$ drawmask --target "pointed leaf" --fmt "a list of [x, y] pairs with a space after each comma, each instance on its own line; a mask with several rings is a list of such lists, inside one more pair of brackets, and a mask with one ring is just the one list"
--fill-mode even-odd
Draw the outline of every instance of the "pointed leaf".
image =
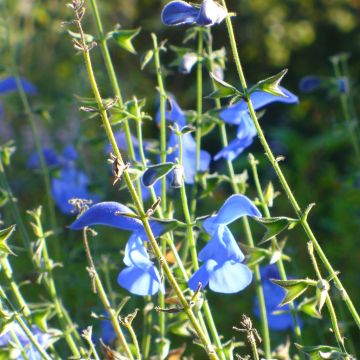
[[17, 225], [11, 225], [11, 226], [2, 230], [0, 230], [0, 254], [2, 254], [2, 253], [15, 255], [8, 246], [7, 243], [8, 238], [10, 237], [15, 230], [16, 226]]
[[37, 325], [40, 330], [45, 333], [49, 331], [48, 330], [47, 321], [51, 312], [51, 309], [49, 308], [43, 308], [45, 309], [40, 309], [32, 312], [31, 317], [32, 315], [32, 319], [35, 325]]
[[154, 53], [154, 51], [152, 50], [148, 50], [143, 56], [141, 62], [141, 70], [145, 70], [144, 69], [148, 63], [152, 60]]
[[280, 305], [281, 306], [285, 305], [299, 297], [302, 294], [306, 291], [309, 286], [309, 280], [301, 279], [288, 280], [284, 280], [270, 279], [272, 282], [282, 287], [286, 292], [286, 294]]
[[1, 188], [0, 189], [0, 207], [4, 206], [6, 204], [9, 199], [9, 197], [6, 191]]
[[289, 218], [285, 217], [276, 217], [272, 218], [255, 218], [256, 222], [257, 221], [266, 227], [267, 231], [264, 236], [260, 244], [264, 243], [268, 241], [275, 236], [276, 236], [286, 229], [292, 229], [299, 221], [296, 219]]
[[279, 73], [268, 78], [258, 82], [250, 91], [251, 92], [258, 91], [256, 90], [261, 90], [269, 93], [273, 95], [278, 96], [286, 97], [287, 95], [283, 92], [281, 87], [280, 86], [281, 81], [286, 74], [288, 70], [286, 69], [285, 69], [280, 72]]
[[217, 77], [214, 73], [210, 73], [211, 78], [213, 79], [215, 83], [216, 89], [214, 92], [207, 96], [209, 98], [218, 98], [237, 97], [242, 97], [243, 95], [240, 91], [233, 86]]
[[311, 360], [333, 359], [340, 359], [338, 360], [344, 359], [347, 354], [344, 354], [340, 349], [330, 346], [325, 345], [313, 346], [304, 346], [295, 343], [296, 348], [306, 354], [309, 355]]
[[317, 307], [318, 301], [316, 297], [311, 297], [313, 298], [306, 298], [298, 305], [297, 310], [301, 311], [310, 316], [314, 318], [320, 319], [323, 317], [322, 316], [318, 310]]
[[165, 176], [173, 169], [176, 164], [174, 163], [169, 162], [165, 163], [160, 163], [162, 164], [153, 165], [147, 168], [147, 169], [144, 173], [142, 179], [144, 186], [148, 187], [152, 186], [161, 178]]
[[[80, 33], [77, 33], [70, 30], [67, 30], [68, 34], [75, 39], [80, 40], [81, 40], [81, 36]], [[86, 43], [93, 43], [91, 42], [95, 41], [95, 37], [89, 34], [84, 34], [85, 39]]]
[[137, 36], [142, 28], [136, 28], [138, 29], [130, 30], [117, 30], [110, 33], [111, 37], [116, 41], [118, 45], [127, 51], [133, 54], [136, 54], [136, 51], [132, 43], [133, 38]]

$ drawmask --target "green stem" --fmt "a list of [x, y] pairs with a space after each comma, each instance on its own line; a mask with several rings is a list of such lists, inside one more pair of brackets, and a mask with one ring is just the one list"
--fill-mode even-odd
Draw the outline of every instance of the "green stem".
[[[160, 154], [161, 164], [166, 162], [166, 99], [166, 94], [162, 74], [160, 59], [160, 50], [156, 36], [153, 32], [151, 35], [153, 43], [155, 68], [157, 76], [157, 80], [160, 98]], [[159, 357], [163, 354], [162, 348], [166, 346], [166, 339], [165, 341], [166, 333], [166, 316], [165, 312], [158, 312], [159, 323], [160, 337], [158, 344], [159, 348]], [[165, 175], [161, 180], [161, 208], [163, 213], [166, 213], [167, 203], [167, 181]], [[164, 309], [165, 306], [165, 296], [163, 292], [159, 292], [158, 296], [159, 302], [159, 306]], [[166, 252], [166, 240], [164, 236], [161, 239], [161, 250], [163, 254]]]
[[[193, 327], [204, 347], [210, 359], [218, 359], [212, 345], [207, 339], [190, 306], [187, 301], [172, 272], [158, 245], [151, 228], [146, 214], [142, 206], [131, 180], [129, 172], [125, 168], [124, 173], [124, 179], [128, 188], [143, 225], [151, 246], [155, 255], [162, 266], [166, 276], [171, 286], [174, 290], [180, 301]], [[85, 41], [84, 34], [81, 24], [81, 19], [82, 17], [78, 10], [75, 9], [76, 23], [80, 32], [83, 49], [84, 62], [86, 67], [90, 83], [98, 108], [106, 133], [111, 144], [115, 155], [118, 158], [119, 164], [124, 166], [124, 162], [115, 139], [110, 122], [108, 118], [107, 113], [104, 107], [94, 74], [89, 51]]]
[[[257, 165], [257, 161], [251, 153], [249, 156], [249, 160], [251, 167], [253, 175], [255, 185], [257, 192], [264, 214], [266, 218], [270, 218], [271, 214], [264, 196], [263, 191], [258, 174]], [[296, 313], [295, 307], [293, 302], [289, 303], [291, 313], [293, 318], [294, 326], [294, 330], [297, 342], [302, 343], [301, 329], [299, 325], [298, 319]], [[277, 265], [281, 279], [286, 281], [287, 277], [283, 260], [281, 256], [277, 262]], [[272, 247], [275, 251], [279, 251], [280, 248], [276, 237], [272, 237]]]
[[[340, 93], [340, 100], [342, 112], [345, 119], [346, 127], [348, 131], [355, 154], [357, 161], [360, 165], [360, 153], [359, 138], [356, 129], [357, 123], [353, 124], [352, 123], [355, 119], [352, 117], [349, 104], [349, 95], [344, 93]], [[332, 61], [335, 76], [339, 81], [341, 77], [341, 73], [338, 61]]]
[[[38, 237], [42, 244], [44, 265], [46, 273], [45, 282], [46, 287], [54, 305], [56, 313], [66, 341], [74, 357], [80, 357], [80, 352], [68, 328], [67, 321], [63, 313], [63, 308], [57, 294], [56, 288], [53, 276], [52, 267], [52, 262], [50, 258], [48, 253], [47, 244], [40, 219], [40, 217], [36, 217], [36, 224], [38, 231]], [[72, 324], [69, 325], [73, 326]]]
[[[197, 253], [196, 248], [195, 237], [193, 229], [193, 224], [189, 210], [187, 197], [185, 184], [184, 180], [180, 189], [181, 199], [186, 225], [187, 223], [187, 240], [190, 246], [190, 252], [194, 271], [198, 270], [199, 268]], [[213, 319], [210, 308], [206, 299], [205, 299], [203, 304], [205, 319], [206, 319], [212, 335], [215, 342], [218, 353], [221, 359], [226, 359], [225, 355], [224, 350]], [[178, 133], [179, 143], [179, 166], [183, 167], [182, 158], [183, 152], [182, 137], [181, 133]]]
[[16, 333], [13, 329], [10, 329], [9, 331], [12, 338], [16, 345], [17, 345], [18, 349], [20, 349], [22, 356], [24, 360], [29, 360], [29, 359], [24, 348], [21, 343]]
[[[337, 317], [335, 311], [332, 301], [328, 292], [326, 289], [327, 293], [326, 298], [326, 303], [330, 316], [334, 333], [339, 346], [346, 354], [346, 350], [345, 348], [343, 338], [340, 332], [338, 325]], [[324, 281], [321, 274], [313, 249], [313, 245], [310, 241], [308, 244], [308, 252], [310, 256], [315, 272], [319, 280], [320, 281]]]
[[[101, 19], [96, 0], [90, 0], [90, 2], [93, 14], [94, 15], [97, 28], [100, 46], [104, 61], [107, 73], [110, 80], [111, 85], [116, 97], [117, 97], [119, 106], [123, 108], [123, 101], [119, 83], [116, 76], [113, 64], [111, 58], [103, 28]], [[130, 128], [128, 121], [126, 119], [123, 123], [129, 157], [133, 160], [135, 159], [135, 154], [134, 147], [132, 142]]]
[[152, 320], [152, 305], [150, 310], [149, 305], [150, 303], [151, 305], [151, 299], [150, 295], [145, 297], [145, 302], [146, 304], [143, 311], [143, 316], [144, 320], [143, 327], [142, 349], [142, 353], [143, 357], [144, 360], [147, 360], [149, 357], [151, 342]]
[[130, 360], [134, 359], [131, 351], [117, 319], [115, 310], [112, 307], [109, 301], [103, 286], [100, 278], [96, 270], [95, 265], [93, 261], [90, 249], [87, 238], [87, 230], [85, 227], [83, 230], [83, 242], [85, 250], [89, 265], [89, 272], [90, 276], [94, 282], [96, 292], [109, 316], [114, 329], [117, 336], [127, 356]]
[[197, 60], [197, 104], [196, 127], [196, 132], [195, 136], [196, 142], [196, 162], [195, 169], [196, 169], [194, 182], [193, 189], [193, 193], [191, 205], [191, 213], [194, 218], [196, 215], [198, 184], [197, 178], [199, 170], [201, 149], [202, 127], [202, 116], [203, 86], [203, 31], [202, 27], [198, 27], [198, 37]]
[[5, 277], [8, 282], [10, 286], [11, 291], [16, 301], [18, 308], [21, 309], [25, 316], [25, 317], [29, 317], [31, 314], [31, 312], [18, 287], [15, 281], [14, 281], [12, 269], [7, 257], [1, 257], [0, 260], [0, 265]]
[[[338, 276], [326, 256], [311, 229], [300, 207], [297, 202], [289, 185], [279, 165], [279, 161], [275, 158], [262, 130], [247, 90], [247, 86], [240, 60], [237, 48], [232, 24], [229, 14], [226, 18], [226, 22], [233, 54], [240, 81], [244, 92], [246, 93], [246, 99], [251, 117], [254, 123], [260, 141], [271, 164], [278, 177], [281, 184], [308, 238], [313, 244], [315, 249], [328, 272], [333, 279], [343, 298], [357, 326], [360, 328], [360, 318], [350, 298]], [[226, 0], [221, 0], [223, 6], [226, 10]]]

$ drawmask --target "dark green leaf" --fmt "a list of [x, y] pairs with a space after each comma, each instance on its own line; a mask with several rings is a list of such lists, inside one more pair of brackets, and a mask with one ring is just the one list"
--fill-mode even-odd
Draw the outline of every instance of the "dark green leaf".
[[316, 297], [311, 297], [313, 298], [306, 298], [298, 305], [297, 310], [301, 311], [310, 316], [314, 318], [316, 318], [321, 319], [322, 317], [317, 308], [318, 301]]
[[280, 286], [285, 289], [286, 293], [286, 294], [280, 305], [281, 306], [285, 305], [290, 302], [296, 299], [297, 298], [306, 291], [310, 284], [309, 285], [309, 280], [304, 279], [284, 280], [271, 279], [272, 282]]
[[11, 226], [2, 230], [0, 230], [0, 254], [2, 253], [15, 255], [8, 246], [7, 243], [8, 238], [11, 236], [14, 231], [15, 231], [16, 225], [11, 225]]
[[341, 360], [345, 359], [347, 354], [344, 354], [340, 349], [330, 346], [325, 345], [313, 346], [303, 346], [295, 343], [296, 348], [309, 356], [311, 360], [336, 359]]
[[176, 164], [174, 163], [169, 162], [167, 163], [163, 163], [155, 165], [153, 165], [147, 168], [147, 169], [144, 173], [142, 179], [143, 184], [147, 187], [151, 187], [152, 186], [161, 178], [165, 176], [173, 169]]
[[214, 81], [215, 82], [216, 90], [206, 97], [211, 98], [218, 98], [237, 97], [242, 97], [242, 93], [237, 89], [233, 86], [226, 82], [216, 77], [216, 75], [212, 73], [210, 73], [210, 75]]
[[273, 218], [256, 218], [255, 220], [262, 224], [262, 225], [266, 227], [267, 230], [260, 244], [264, 243], [269, 240], [283, 231], [287, 229], [292, 229], [299, 221], [296, 219], [289, 218], [285, 217], [275, 217]]

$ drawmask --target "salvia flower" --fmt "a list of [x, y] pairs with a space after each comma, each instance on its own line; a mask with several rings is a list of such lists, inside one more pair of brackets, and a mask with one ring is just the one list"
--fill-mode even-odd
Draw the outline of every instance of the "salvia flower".
[[[182, 140], [183, 152], [182, 161], [184, 172], [185, 183], [193, 185], [196, 172], [196, 143], [193, 137], [190, 133], [186, 134], [182, 135]], [[168, 95], [168, 100], [170, 104], [170, 110], [166, 111], [166, 119], [170, 122], [176, 123], [181, 128], [186, 125], [186, 117], [184, 112], [180, 107], [172, 95]], [[179, 139], [177, 134], [173, 133], [169, 136], [168, 145], [173, 151], [167, 157], [167, 161], [175, 162], [179, 157]], [[201, 150], [200, 153], [199, 171], [204, 172], [208, 170], [211, 160], [211, 156], [206, 150]], [[157, 122], [159, 118], [157, 115]]]
[[[271, 281], [271, 279], [280, 279], [280, 275], [276, 265], [274, 264], [260, 268], [261, 278], [262, 285], [265, 299], [265, 303], [267, 312], [267, 316], [269, 328], [276, 331], [283, 331], [294, 328], [293, 318], [290, 312], [290, 308], [288, 304], [280, 307], [279, 305], [283, 299], [285, 295], [285, 290]], [[258, 300], [259, 299], [255, 298], [254, 305], [254, 312], [256, 317], [260, 318], [260, 312]], [[275, 311], [285, 311], [279, 314], [274, 314]], [[300, 319], [297, 320], [300, 322]]]
[[299, 86], [299, 90], [304, 93], [309, 93], [317, 90], [323, 86], [323, 80], [318, 76], [313, 75], [309, 75], [304, 77], [300, 80]]
[[194, 24], [202, 26], [212, 26], [221, 23], [225, 18], [227, 14], [226, 10], [219, 4], [213, 0], [203, 0], [203, 1], [200, 7], [191, 5], [184, 1], [173, 1], [167, 4], [164, 8], [162, 12], [161, 17], [163, 23], [168, 26], [175, 26], [187, 24]]
[[[18, 89], [15, 76], [10, 76], [2, 79], [0, 79], [0, 95], [3, 95], [8, 94], [14, 92], [18, 90]], [[37, 93], [37, 89], [34, 85], [24, 78], [19, 78], [20, 82], [25, 92], [26, 93], [30, 95], [34, 95]]]
[[[254, 125], [249, 113], [247, 104], [245, 100], [240, 100], [240, 101], [222, 110], [219, 115], [222, 120], [226, 123], [239, 126], [235, 139], [214, 156], [215, 161], [221, 158], [232, 161], [248, 147], [252, 144], [253, 140], [257, 133]], [[255, 111], [275, 102], [280, 102], [290, 104], [298, 103], [298, 97], [286, 89], [280, 86], [280, 91], [286, 95], [284, 96], [277, 96], [264, 91], [255, 91], [250, 96]]]
[[243, 216], [257, 217], [261, 217], [261, 214], [254, 204], [244, 195], [232, 195], [224, 204], [217, 214], [205, 220], [203, 224], [204, 229], [213, 237], [200, 252], [198, 256], [199, 260], [203, 263], [199, 269], [193, 274], [188, 283], [189, 288], [195, 291], [200, 282], [204, 288], [207, 284], [212, 291], [222, 293], [236, 293], [247, 287], [252, 282], [252, 274], [249, 268], [243, 263], [245, 257], [235, 240], [233, 235], [227, 226], [234, 221]]
[[[0, 337], [0, 348], [9, 346], [11, 342], [14, 343], [14, 341], [10, 330], [12, 330], [16, 335], [20, 343], [24, 349], [28, 360], [41, 360], [42, 356], [30, 341], [25, 333], [17, 322], [13, 322], [13, 323], [6, 327], [5, 330]], [[35, 338], [42, 347], [46, 349], [53, 341], [51, 334], [41, 332], [37, 326], [33, 326], [31, 330]], [[25, 360], [21, 353], [20, 348], [17, 354], [12, 353], [12, 359], [21, 360]]]
[[[105, 225], [132, 232], [125, 249], [125, 255], [123, 260], [126, 266], [118, 275], [118, 284], [130, 292], [134, 294], [143, 296], [148, 295], [153, 295], [160, 290], [163, 290], [159, 273], [153, 262], [151, 261], [148, 253], [143, 243], [148, 240], [141, 221], [134, 216], [134, 212], [124, 205], [116, 202], [103, 202], [93, 206], [84, 213], [75, 221], [71, 224], [70, 228], [74, 230], [79, 230], [92, 225]], [[159, 236], [164, 232], [164, 227], [158, 222], [154, 220], [150, 220], [150, 225], [155, 237]]]

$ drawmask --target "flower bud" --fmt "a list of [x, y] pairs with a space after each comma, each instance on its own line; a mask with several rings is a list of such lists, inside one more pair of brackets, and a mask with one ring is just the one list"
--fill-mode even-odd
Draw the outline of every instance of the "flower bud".
[[182, 166], [180, 165], [176, 165], [173, 170], [172, 172], [172, 176], [170, 186], [173, 188], [179, 188], [183, 186], [184, 174], [184, 170]]

